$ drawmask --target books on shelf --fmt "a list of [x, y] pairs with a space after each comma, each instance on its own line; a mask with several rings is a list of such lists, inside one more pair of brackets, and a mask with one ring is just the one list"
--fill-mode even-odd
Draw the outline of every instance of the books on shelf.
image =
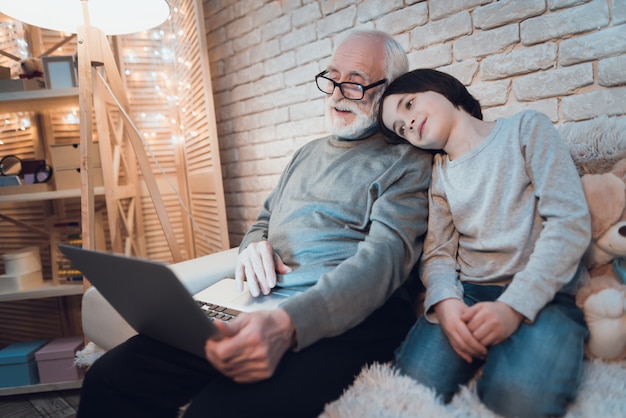
[[[71, 245], [82, 246], [81, 230], [79, 221], [62, 221], [54, 224], [56, 235], [57, 233], [57, 238], [56, 242]], [[72, 265], [72, 263], [59, 251], [56, 262], [56, 274], [60, 284], [67, 283], [73, 283], [82, 282], [83, 278], [82, 273]]]

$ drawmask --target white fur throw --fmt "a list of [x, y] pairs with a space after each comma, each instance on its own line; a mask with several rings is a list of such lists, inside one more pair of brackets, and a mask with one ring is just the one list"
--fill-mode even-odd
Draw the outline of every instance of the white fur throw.
[[603, 173], [609, 171], [614, 164], [621, 159], [626, 158], [626, 117], [621, 118], [602, 116], [588, 121], [563, 125], [557, 128], [568, 147], [580, 175], [587, 173]]
[[[443, 404], [435, 395], [433, 391], [405, 376], [401, 376], [388, 365], [376, 364], [372, 366], [364, 368], [351, 387], [347, 389], [339, 399], [327, 405], [320, 418], [407, 418], [411, 417], [430, 418], [493, 418], [498, 417], [479, 402], [474, 383], [462, 388], [449, 404]], [[613, 363], [593, 362], [585, 361], [583, 381], [578, 398], [568, 409], [567, 418], [591, 418], [626, 417], [626, 362]]]
[[[450, 404], [444, 405], [435, 395], [433, 391], [405, 376], [401, 376], [388, 365], [375, 364], [364, 368], [354, 382], [338, 400], [328, 404], [320, 418], [407, 418], [411, 417], [430, 418], [496, 418], [494, 414], [481, 404], [476, 394], [474, 382], [461, 390]], [[597, 361], [586, 361], [579, 398], [570, 407], [566, 418], [591, 418], [626, 417], [626, 362], [608, 363]], [[75, 363], [81, 367], [87, 367], [105, 352], [91, 342], [84, 349], [78, 352]]]

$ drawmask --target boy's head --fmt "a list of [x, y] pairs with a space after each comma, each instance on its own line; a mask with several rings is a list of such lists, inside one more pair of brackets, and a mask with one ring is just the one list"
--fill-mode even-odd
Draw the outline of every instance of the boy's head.
[[438, 93], [445, 97], [455, 108], [463, 110], [473, 117], [479, 119], [483, 119], [480, 103], [472, 96], [461, 82], [452, 76], [443, 72], [431, 69], [418, 69], [404, 74], [393, 81], [386, 89], [382, 95], [379, 103], [378, 122], [383, 133], [390, 139], [397, 142], [405, 140], [397, 135], [393, 130], [387, 128], [384, 124], [382, 119], [384, 102], [386, 97], [396, 94], [408, 94], [430, 92]]

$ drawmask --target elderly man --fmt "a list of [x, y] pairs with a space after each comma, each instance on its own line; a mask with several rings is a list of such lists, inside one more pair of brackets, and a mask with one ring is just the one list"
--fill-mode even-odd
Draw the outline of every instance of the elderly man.
[[389, 145], [377, 131], [375, 106], [386, 84], [408, 69], [407, 58], [400, 45], [384, 33], [375, 31], [354, 31], [347, 35], [334, 52], [330, 65], [315, 77], [318, 88], [327, 95], [326, 113], [332, 135], [310, 142], [297, 151], [265, 203], [259, 217], [242, 241], [236, 269], [236, 281], [240, 286], [245, 279], [253, 296], [269, 293], [273, 287], [290, 287], [305, 290], [282, 304], [278, 309], [242, 314], [229, 323], [218, 323], [220, 338], [206, 341], [204, 360], [138, 335], [97, 360], [85, 377], [78, 417], [175, 417], [180, 406], [189, 403], [184, 417], [312, 417], [321, 414], [326, 403], [339, 397], [365, 364], [388, 361], [416, 318], [405, 292], [406, 278], [419, 257], [426, 228], [428, 183], [430, 178], [431, 156], [407, 144]]

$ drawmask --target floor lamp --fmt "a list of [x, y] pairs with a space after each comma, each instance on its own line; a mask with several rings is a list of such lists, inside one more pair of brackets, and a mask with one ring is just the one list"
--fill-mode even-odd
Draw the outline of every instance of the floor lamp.
[[[95, 217], [91, 152], [93, 144], [92, 135], [92, 115], [95, 108], [99, 136], [101, 127], [107, 133], [100, 140], [100, 150], [103, 161], [119, 160], [123, 155], [111, 155], [111, 147], [103, 146], [102, 141], [110, 137], [108, 123], [101, 121], [107, 112], [103, 104], [105, 100], [113, 101], [118, 107], [125, 127], [128, 140], [131, 144], [169, 245], [174, 261], [181, 261], [182, 256], [177, 244], [144, 148], [143, 143], [128, 113], [128, 103], [120, 75], [109, 44], [106, 35], [118, 35], [134, 33], [157, 26], [166, 20], [171, 10], [166, 0], [0, 0], [0, 12], [30, 25], [67, 33], [77, 33], [80, 122], [81, 174], [81, 214], [83, 248], [95, 248]], [[118, 210], [110, 194], [116, 192], [107, 187], [106, 179], [114, 179], [117, 174], [103, 164], [103, 175], [105, 179], [105, 192], [110, 225], [118, 219]], [[111, 241], [114, 252], [123, 252], [129, 255], [136, 244], [130, 238], [123, 243], [119, 234], [110, 227]], [[125, 229], [132, 230], [134, 218], [121, 216]]]

